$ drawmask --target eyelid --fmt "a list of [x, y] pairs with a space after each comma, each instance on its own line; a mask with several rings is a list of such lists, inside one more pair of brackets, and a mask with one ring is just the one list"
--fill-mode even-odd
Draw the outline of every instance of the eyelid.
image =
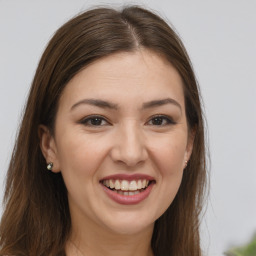
[[[176, 124], [176, 123], [171, 116], [170, 116], [163, 114], [157, 114], [150, 117], [150, 119], [145, 123], [147, 124], [151, 121], [153, 120], [151, 119], [157, 118], [161, 118], [167, 120], [167, 124], [162, 125], [158, 125], [159, 127], [168, 125], [172, 125]], [[156, 124], [155, 126], [157, 126]]]
[[[98, 128], [103, 126], [110, 125], [111, 125], [111, 123], [106, 117], [99, 114], [94, 114], [85, 117], [80, 120], [79, 123], [84, 125], [94, 127], [98, 127]], [[150, 125], [157, 126], [161, 127], [169, 125], [173, 125], [176, 124], [172, 117], [164, 114], [156, 114], [152, 116], [151, 116], [146, 123], [146, 125]], [[166, 121], [166, 124], [157, 125], [151, 124], [148, 123], [154, 119], [155, 118], [161, 118]], [[96, 118], [100, 119], [105, 122], [107, 123], [102, 125], [99, 125], [87, 124], [87, 122], [93, 119], [97, 119]]]
[[[83, 118], [79, 121], [79, 123], [85, 125], [93, 127], [97, 127], [97, 126], [99, 127], [107, 125], [111, 125], [111, 124], [106, 117], [102, 116], [103, 115], [93, 114], [95, 115], [90, 115]], [[107, 123], [107, 124], [102, 125], [98, 125], [86, 124], [86, 122], [88, 122], [90, 120], [94, 119], [97, 118], [101, 119]]]

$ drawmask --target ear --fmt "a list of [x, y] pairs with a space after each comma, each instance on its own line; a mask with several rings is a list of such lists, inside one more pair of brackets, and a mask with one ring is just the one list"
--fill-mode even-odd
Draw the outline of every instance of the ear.
[[56, 172], [54, 173], [60, 172], [60, 167], [59, 163], [58, 158], [56, 143], [53, 136], [52, 135], [49, 130], [45, 125], [39, 125], [38, 129], [38, 133], [40, 141], [40, 147], [43, 155], [46, 161], [46, 165], [51, 162], [53, 163], [53, 165], [52, 172]]
[[188, 134], [188, 137], [186, 149], [184, 163], [184, 167], [185, 169], [192, 153], [193, 149], [194, 141], [196, 133], [196, 128], [192, 129], [191, 129]]

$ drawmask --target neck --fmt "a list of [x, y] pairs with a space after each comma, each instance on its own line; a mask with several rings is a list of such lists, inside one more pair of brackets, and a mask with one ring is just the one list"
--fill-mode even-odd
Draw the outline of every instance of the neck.
[[83, 226], [82, 222], [78, 222], [79, 226], [72, 222], [72, 226], [71, 235], [69, 241], [66, 246], [66, 256], [98, 256], [102, 255], [107, 256], [154, 256], [151, 248], [151, 239], [153, 231], [153, 225], [135, 234], [119, 234], [114, 232], [110, 230], [100, 228], [93, 223], [87, 223]]

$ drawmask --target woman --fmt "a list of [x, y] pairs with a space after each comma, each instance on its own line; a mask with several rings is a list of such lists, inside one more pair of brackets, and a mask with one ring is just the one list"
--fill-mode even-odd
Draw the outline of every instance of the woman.
[[69, 256], [84, 255], [179, 255], [201, 255], [199, 233], [199, 217], [201, 210], [206, 178], [204, 132], [200, 100], [196, 80], [188, 56], [180, 40], [173, 30], [157, 15], [138, 7], [129, 7], [119, 11], [108, 8], [94, 9], [81, 14], [64, 24], [52, 38], [41, 59], [33, 81], [19, 134], [9, 167], [5, 195], [5, 208], [0, 227], [0, 255], [65, 255]]

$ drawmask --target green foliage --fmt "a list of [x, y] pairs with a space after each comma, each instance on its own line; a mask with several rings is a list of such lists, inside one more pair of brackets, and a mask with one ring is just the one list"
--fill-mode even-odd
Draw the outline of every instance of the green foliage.
[[251, 242], [246, 245], [241, 247], [235, 248], [230, 249], [229, 251], [224, 254], [227, 256], [256, 256], [256, 235], [255, 235], [252, 240]]

